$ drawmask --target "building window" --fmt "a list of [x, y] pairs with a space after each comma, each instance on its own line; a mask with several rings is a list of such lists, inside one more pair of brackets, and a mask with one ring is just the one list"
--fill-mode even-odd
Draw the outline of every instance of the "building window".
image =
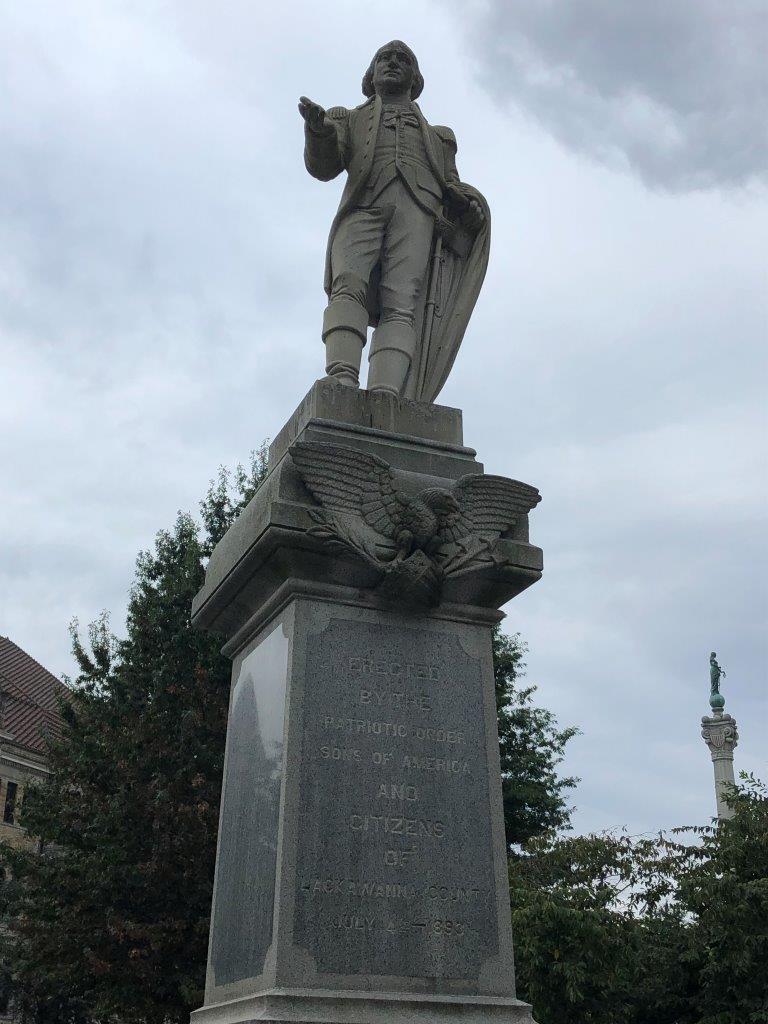
[[5, 823], [13, 825], [15, 823], [15, 819], [17, 800], [18, 784], [10, 780], [7, 784], [6, 796], [3, 819]]

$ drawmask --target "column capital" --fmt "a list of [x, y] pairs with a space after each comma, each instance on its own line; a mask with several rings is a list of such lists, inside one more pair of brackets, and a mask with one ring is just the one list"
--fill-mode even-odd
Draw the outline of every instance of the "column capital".
[[732, 760], [734, 749], [738, 742], [737, 721], [729, 714], [716, 711], [713, 716], [703, 716], [701, 734], [709, 749], [713, 761], [724, 759]]

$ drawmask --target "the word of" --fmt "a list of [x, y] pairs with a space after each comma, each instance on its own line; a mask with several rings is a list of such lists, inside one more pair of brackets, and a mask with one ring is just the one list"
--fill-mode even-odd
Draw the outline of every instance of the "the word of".
[[385, 865], [398, 867], [404, 866], [417, 858], [417, 849], [416, 846], [399, 850], [385, 850], [383, 858]]

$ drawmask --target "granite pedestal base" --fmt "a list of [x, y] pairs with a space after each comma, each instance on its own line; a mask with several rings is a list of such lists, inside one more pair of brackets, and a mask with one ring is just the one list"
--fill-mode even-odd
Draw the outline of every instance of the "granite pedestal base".
[[353, 990], [324, 993], [303, 989], [276, 989], [256, 996], [205, 1007], [192, 1015], [192, 1021], [198, 1024], [249, 1024], [256, 1022], [263, 1024], [402, 1024], [524, 1024], [533, 1024], [529, 1005], [512, 998], [474, 997], [450, 997], [407, 995], [395, 993], [366, 995]]
[[515, 998], [491, 640], [498, 604], [530, 585], [541, 573], [541, 552], [527, 541], [527, 522], [502, 541], [504, 555], [467, 569], [435, 608], [405, 608], [376, 593], [365, 565], [326, 549], [311, 532], [313, 502], [291, 464], [290, 447], [298, 439], [325, 440], [382, 453], [414, 489], [483, 471], [461, 440], [460, 416], [456, 411], [387, 400], [327, 384], [317, 385], [273, 447], [269, 478], [214, 553], [192, 615], [199, 626], [224, 632], [233, 675], [205, 1002], [192, 1016], [193, 1024], [226, 1024], [251, 1021], [363, 1024], [406, 1021], [428, 1024], [532, 1021], [530, 1008]]

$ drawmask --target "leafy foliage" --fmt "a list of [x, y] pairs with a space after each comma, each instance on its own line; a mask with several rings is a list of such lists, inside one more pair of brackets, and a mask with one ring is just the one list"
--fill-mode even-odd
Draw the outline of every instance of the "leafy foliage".
[[752, 778], [734, 794], [735, 818], [709, 827], [678, 830], [671, 835], [637, 839], [609, 834], [564, 838], [542, 837], [527, 844], [524, 854], [509, 861], [519, 995], [531, 1001], [539, 1024], [731, 1024], [768, 1021], [768, 803], [764, 788]]
[[663, 1000], [654, 1015], [637, 1017], [632, 1006], [647, 1004], [636, 988], [650, 982], [671, 995], [667, 985], [668, 959], [658, 954], [654, 974], [647, 977], [642, 958], [649, 951], [645, 938], [658, 931], [674, 949], [680, 926], [676, 910], [669, 908], [670, 864], [657, 856], [657, 840], [634, 841], [627, 836], [595, 835], [559, 839], [540, 839], [529, 844], [525, 856], [509, 861], [519, 994], [533, 1003], [539, 1024], [625, 1024], [652, 1020], [661, 1024], [682, 1020], [676, 1013], [666, 1014]]
[[204, 559], [254, 491], [265, 473], [265, 452], [255, 453], [250, 470], [238, 469], [234, 483], [223, 469], [202, 503], [203, 536], [192, 517], [180, 513], [172, 530], [158, 533], [153, 551], [140, 554], [128, 609], [125, 640], [115, 640], [105, 614], [89, 628], [87, 645], [72, 625], [73, 648], [80, 670], [64, 714], [64, 736], [51, 748], [51, 775], [44, 785], [30, 789], [24, 804], [23, 825], [43, 843], [43, 855], [6, 849], [3, 855], [14, 879], [4, 891], [5, 910], [13, 917], [12, 978], [23, 1008], [35, 1021], [75, 1024], [84, 1017], [162, 1024], [187, 1020], [190, 1009], [201, 1004], [231, 665], [219, 652], [220, 642], [191, 628], [191, 600], [204, 581]]
[[579, 730], [573, 727], [559, 729], [554, 715], [548, 710], [534, 706], [532, 700], [536, 686], [520, 687], [520, 680], [525, 670], [524, 659], [527, 649], [519, 634], [505, 635], [497, 626], [493, 638], [493, 649], [506, 836], [508, 845], [517, 845], [551, 830], [570, 828], [571, 809], [567, 803], [567, 794], [579, 781], [573, 777], [559, 778], [557, 769], [563, 758], [566, 744]]
[[768, 788], [752, 775], [742, 774], [742, 785], [735, 788], [730, 799], [735, 816], [716, 827], [701, 829], [701, 846], [693, 851], [680, 876], [679, 899], [683, 907], [698, 922], [692, 959], [697, 972], [700, 1014], [696, 1024], [741, 1024], [745, 1022], [768, 1022]]

